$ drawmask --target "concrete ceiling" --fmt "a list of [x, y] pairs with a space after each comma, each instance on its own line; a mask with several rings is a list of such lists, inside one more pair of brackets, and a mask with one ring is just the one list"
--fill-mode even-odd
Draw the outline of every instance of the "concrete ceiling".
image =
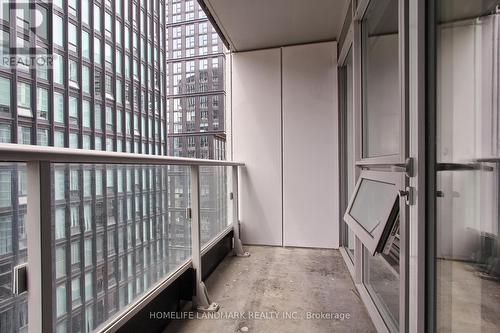
[[199, 0], [205, 4], [208, 10], [228, 42], [232, 51], [243, 51], [330, 40], [337, 40], [348, 5], [348, 0]]

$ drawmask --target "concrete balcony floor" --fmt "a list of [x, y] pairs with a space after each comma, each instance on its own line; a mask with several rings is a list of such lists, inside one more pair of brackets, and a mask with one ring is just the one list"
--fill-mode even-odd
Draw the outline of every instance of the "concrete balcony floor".
[[[291, 332], [372, 332], [376, 331], [366, 310], [358, 295], [347, 268], [338, 250], [309, 249], [254, 246], [248, 246], [244, 248], [252, 254], [249, 258], [227, 256], [206, 282], [207, 287], [212, 301], [219, 303], [221, 307], [216, 316], [226, 317], [221, 319], [205, 319], [202, 313], [193, 313], [194, 319], [183, 319], [173, 320], [164, 333], [193, 332]], [[309, 312], [338, 318], [343, 315], [344, 319], [307, 318]]]

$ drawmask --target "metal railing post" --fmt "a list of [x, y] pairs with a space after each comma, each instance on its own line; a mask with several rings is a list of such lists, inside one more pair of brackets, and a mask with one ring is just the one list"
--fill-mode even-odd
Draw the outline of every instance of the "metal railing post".
[[192, 262], [192, 264], [195, 271], [195, 294], [193, 298], [193, 307], [200, 311], [218, 311], [220, 305], [210, 301], [206, 287], [202, 279], [201, 248], [200, 215], [200, 180], [199, 165], [191, 165], [191, 205], [190, 209], [191, 221]]
[[26, 221], [27, 245], [28, 315], [28, 333], [49, 332], [53, 332], [52, 276], [51, 233], [51, 207], [52, 207], [50, 162], [45, 161], [35, 162], [27, 162], [27, 217]]
[[28, 333], [35, 333], [41, 331], [42, 315], [42, 285], [41, 280], [42, 258], [40, 253], [41, 245], [41, 233], [40, 218], [41, 214], [40, 199], [41, 195], [40, 178], [40, 168], [38, 162], [27, 162], [27, 212], [26, 223], [27, 245], [27, 257], [28, 293], [27, 297], [28, 307]]
[[250, 256], [250, 253], [244, 251], [240, 237], [239, 209], [239, 197], [238, 193], [239, 189], [238, 178], [238, 166], [232, 166], [232, 197], [231, 195], [232, 203], [232, 211], [233, 237], [234, 241], [233, 248], [234, 255], [241, 257], [246, 257]]

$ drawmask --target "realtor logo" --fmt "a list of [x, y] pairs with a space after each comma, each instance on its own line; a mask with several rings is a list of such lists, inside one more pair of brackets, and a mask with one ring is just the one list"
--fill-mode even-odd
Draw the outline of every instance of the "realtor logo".
[[49, 18], [50, 8], [52, 5], [52, 1], [30, 0], [0, 0], [0, 19], [10, 23], [10, 33], [4, 33], [0, 34], [1, 49], [0, 50], [0, 66], [12, 68], [31, 69], [47, 69], [52, 68], [52, 55], [48, 53], [48, 49], [39, 46], [39, 41], [47, 41], [52, 34], [52, 29]]

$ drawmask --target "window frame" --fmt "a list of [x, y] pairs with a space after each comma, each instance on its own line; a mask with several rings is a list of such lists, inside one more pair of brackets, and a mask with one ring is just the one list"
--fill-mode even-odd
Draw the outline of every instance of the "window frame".
[[364, 0], [358, 2], [358, 6], [354, 15], [353, 20], [356, 27], [355, 35], [357, 50], [354, 62], [356, 62], [354, 75], [357, 86], [355, 90], [356, 116], [356, 136], [360, 139], [356, 144], [356, 165], [360, 166], [378, 164], [390, 164], [405, 163], [406, 157], [408, 153], [408, 148], [405, 143], [408, 142], [407, 126], [408, 116], [408, 79], [407, 75], [408, 71], [408, 49], [407, 45], [408, 37], [407, 20], [406, 16], [407, 6], [407, 0], [398, 0], [398, 56], [399, 62], [398, 67], [400, 118], [400, 133], [399, 137], [400, 143], [399, 151], [393, 154], [376, 156], [371, 156], [365, 157], [364, 152], [365, 133], [363, 125], [365, 121], [364, 117], [365, 101], [364, 93], [366, 89], [362, 83], [365, 75], [366, 63], [366, 53], [362, 51], [366, 48], [362, 35], [366, 25], [368, 7], [373, 0]]
[[[352, 19], [353, 9], [349, 8], [346, 14], [346, 19], [344, 25], [347, 30], [346, 35], [342, 43], [339, 42], [338, 71], [339, 103], [339, 171], [340, 177], [339, 208], [339, 217], [341, 222], [339, 226], [339, 241], [341, 246], [345, 251], [350, 261], [346, 261], [353, 276], [354, 269], [356, 236], [352, 245], [353, 251], [349, 251], [349, 229], [347, 223], [343, 222], [344, 209], [347, 208], [349, 201], [347, 184], [352, 181], [355, 187], [359, 172], [356, 166], [356, 144], [354, 141], [355, 108], [354, 107], [354, 78], [355, 74], [354, 65], [354, 24]], [[348, 140], [347, 121], [348, 117], [351, 117], [352, 126], [351, 130], [353, 155], [352, 166], [353, 179], [348, 179], [348, 161], [347, 146]], [[347, 89], [348, 63], [350, 59], [351, 65], [351, 106], [350, 115], [347, 109]]]
[[[367, 170], [362, 170], [360, 174], [344, 215], [344, 220], [352, 231], [372, 255], [378, 253], [382, 253], [393, 228], [399, 215], [401, 202], [399, 195], [399, 191], [404, 187], [404, 175], [392, 172], [375, 171]], [[372, 233], [368, 232], [350, 213], [355, 202], [362, 184], [364, 180], [379, 182], [393, 185], [394, 191], [394, 202], [391, 208], [386, 213], [380, 224], [376, 226]]]

